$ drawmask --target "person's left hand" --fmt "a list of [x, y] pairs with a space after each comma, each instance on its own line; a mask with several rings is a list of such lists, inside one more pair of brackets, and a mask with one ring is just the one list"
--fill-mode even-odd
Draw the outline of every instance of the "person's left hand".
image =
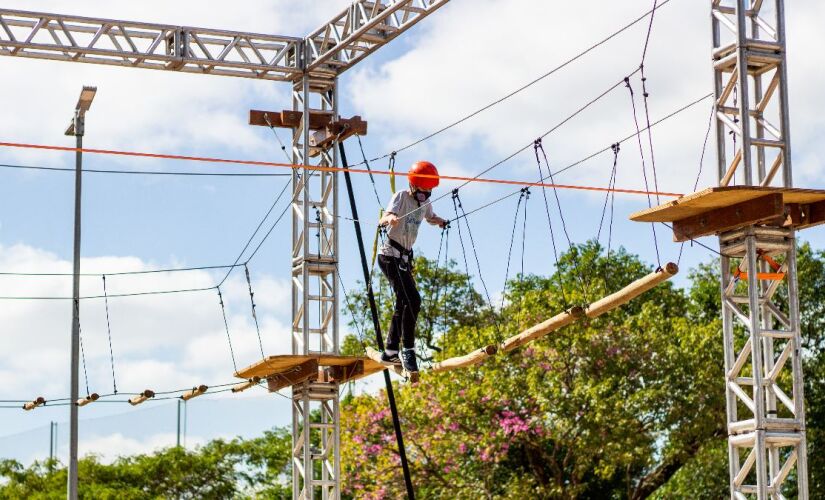
[[439, 227], [443, 229], [447, 226], [448, 222], [448, 221], [442, 218], [438, 217], [436, 217], [434, 223]]

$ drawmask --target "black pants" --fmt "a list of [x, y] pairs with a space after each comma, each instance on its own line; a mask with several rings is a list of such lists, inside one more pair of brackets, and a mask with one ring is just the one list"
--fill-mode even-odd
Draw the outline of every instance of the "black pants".
[[379, 267], [388, 280], [396, 296], [395, 308], [389, 329], [386, 345], [386, 349], [393, 350], [399, 350], [399, 341], [403, 342], [403, 348], [414, 348], [415, 328], [421, 304], [421, 298], [412, 275], [411, 266], [405, 265], [401, 259], [383, 255], [378, 255]]

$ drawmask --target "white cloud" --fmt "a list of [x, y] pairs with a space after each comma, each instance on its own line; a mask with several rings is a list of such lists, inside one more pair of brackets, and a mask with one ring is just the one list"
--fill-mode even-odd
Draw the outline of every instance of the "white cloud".
[[[110, 435], [92, 437], [79, 441], [79, 456], [96, 455], [104, 463], [112, 463], [117, 457], [151, 453], [175, 445], [177, 437], [175, 433], [163, 433], [151, 435], [140, 439], [131, 438], [120, 433], [108, 434]], [[187, 436], [187, 448], [203, 445], [207, 440], [197, 436]]]
[[[231, 382], [233, 370], [226, 333], [216, 292], [202, 292], [140, 297], [110, 298], [109, 303], [109, 322], [111, 326], [116, 376], [120, 392], [138, 392], [148, 388], [158, 391], [180, 388], [202, 383], [211, 384]], [[0, 311], [0, 324], [4, 325], [4, 348], [0, 355], [0, 368], [15, 376], [4, 378], [4, 393], [20, 395], [64, 396], [68, 391], [65, 374], [68, 362], [71, 303], [66, 300], [5, 300]], [[81, 323], [90, 390], [102, 393], [112, 392], [111, 365], [104, 300], [90, 299], [81, 302]], [[288, 282], [265, 275], [254, 277], [262, 341], [267, 355], [289, 353], [288, 312], [280, 304], [289, 302]], [[229, 327], [238, 366], [243, 367], [260, 359], [258, 337], [251, 316], [246, 280], [237, 275], [230, 278], [224, 291]], [[181, 273], [160, 273], [131, 276], [109, 276], [108, 294], [207, 287], [217, 282], [220, 273], [196, 271]], [[9, 271], [42, 272], [67, 272], [71, 264], [49, 253], [23, 245], [0, 247], [0, 268]], [[48, 277], [4, 278], [3, 290], [16, 297], [66, 297], [71, 295], [70, 276]], [[82, 260], [82, 270], [92, 272], [133, 271], [157, 268], [134, 257], [101, 257]], [[87, 296], [102, 294], [100, 277], [85, 277], [82, 283], [81, 294]]]
[[[588, 3], [587, 10], [599, 15], [582, 15], [581, 4], [522, 0], [453, 2], [411, 34], [409, 52], [380, 66], [368, 62], [356, 69], [347, 93], [359, 112], [377, 125], [372, 128], [390, 139], [386, 149], [406, 144], [409, 137], [418, 138], [504, 95], [594, 43], [651, 7], [650, 1], [618, 2], [605, 0]], [[635, 68], [639, 62], [647, 25], [645, 21], [526, 91], [403, 155], [403, 162], [412, 161], [416, 155], [447, 164], [461, 163], [475, 174], [532, 140]], [[646, 63], [651, 119], [656, 119], [712, 90], [708, 7], [690, 2], [669, 2], [656, 15]], [[789, 65], [793, 133], [799, 176], [815, 182], [814, 171], [819, 168], [809, 149], [816, 145], [824, 124], [818, 106], [806, 104], [820, 99], [825, 73], [809, 50], [824, 41], [818, 22], [825, 7], [810, 0], [795, 3], [788, 11]], [[544, 140], [550, 159], [557, 168], [584, 157], [635, 131], [626, 88], [622, 87]], [[663, 191], [688, 192], [694, 184], [710, 106], [709, 100], [653, 130], [659, 186]], [[563, 175], [566, 183], [606, 185], [611, 161], [608, 153]], [[619, 187], [643, 187], [637, 143], [629, 140], [622, 149], [619, 167]], [[531, 150], [487, 175], [492, 177], [534, 179], [536, 174]], [[712, 183], [715, 177], [715, 152], [711, 138], [701, 186]], [[638, 76], [632, 81], [638, 98], [642, 94]], [[644, 110], [639, 99], [639, 119], [644, 127]]]
[[[223, 151], [238, 153], [254, 150], [272, 153], [276, 151], [269, 136], [247, 125], [248, 110], [253, 107], [283, 108], [289, 102], [287, 85], [236, 78], [223, 78], [82, 64], [48, 63], [42, 61], [5, 57], [0, 60], [5, 75], [17, 75], [0, 81], [0, 94], [6, 96], [0, 111], [0, 136], [6, 141], [67, 145], [73, 141], [62, 136], [82, 85], [97, 85], [98, 93], [87, 119], [86, 146], [154, 152], [197, 152], [202, 155]], [[180, 2], [153, 0], [138, 2], [115, 2], [96, 0], [68, 4], [55, 0], [12, 0], [4, 4], [5, 8], [40, 11], [108, 18], [301, 36], [318, 26], [346, 4], [346, 0], [326, 0], [307, 3], [296, 0], [269, 1], [259, 0], [243, 2], [242, 6], [227, 8], [225, 3], [215, 0]], [[68, 157], [63, 153], [7, 149], [2, 153], [16, 161], [57, 164]], [[140, 168], [157, 168], [156, 161], [143, 161]], [[111, 161], [134, 165], [134, 159], [110, 158]]]

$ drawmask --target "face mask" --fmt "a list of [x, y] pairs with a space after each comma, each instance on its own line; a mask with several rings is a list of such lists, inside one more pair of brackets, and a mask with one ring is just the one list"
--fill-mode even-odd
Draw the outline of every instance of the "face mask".
[[415, 193], [415, 197], [418, 202], [422, 203], [426, 201], [430, 198], [432, 192], [420, 191], [417, 190]]

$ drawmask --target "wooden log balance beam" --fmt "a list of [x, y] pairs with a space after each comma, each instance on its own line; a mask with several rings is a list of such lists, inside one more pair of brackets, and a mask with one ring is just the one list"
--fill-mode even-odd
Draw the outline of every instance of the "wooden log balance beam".
[[671, 262], [642, 278], [631, 283], [620, 290], [591, 304], [585, 311], [587, 317], [592, 319], [617, 308], [629, 302], [640, 295], [666, 281], [678, 273], [679, 269], [677, 264]]
[[434, 364], [430, 370], [435, 373], [444, 372], [463, 367], [474, 365], [479, 363], [488, 357], [493, 356], [497, 353], [498, 347], [494, 345], [489, 345], [484, 347], [466, 355], [457, 357], [449, 358], [443, 361]]
[[477, 364], [494, 355], [499, 351], [509, 352], [528, 343], [543, 337], [572, 323], [585, 316], [592, 319], [626, 304], [645, 292], [668, 280], [679, 272], [678, 266], [674, 263], [668, 263], [663, 267], [631, 283], [620, 290], [589, 305], [586, 309], [576, 306], [503, 341], [499, 347], [491, 345], [459, 357], [449, 358], [433, 365], [431, 372], [444, 372]]

